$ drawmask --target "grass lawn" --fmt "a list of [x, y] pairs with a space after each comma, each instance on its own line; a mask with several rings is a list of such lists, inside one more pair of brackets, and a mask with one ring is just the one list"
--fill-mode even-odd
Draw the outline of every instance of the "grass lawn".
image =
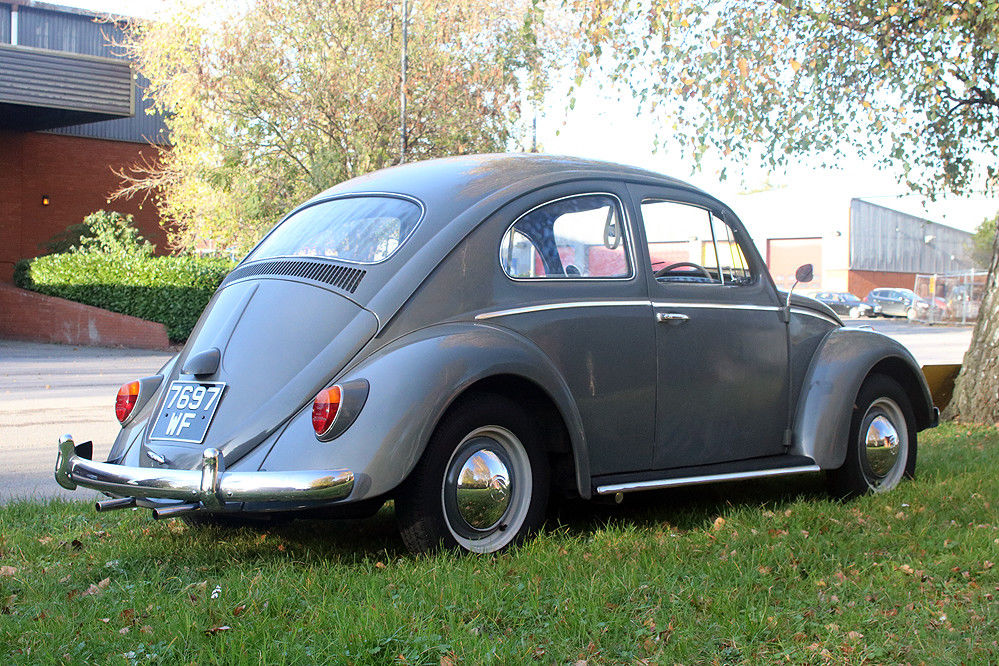
[[269, 663], [375, 664], [586, 663], [997, 663], [999, 655], [999, 493], [999, 430], [945, 426], [921, 436], [917, 479], [888, 494], [842, 504], [826, 498], [821, 477], [714, 486], [629, 497], [621, 507], [566, 507], [540, 537], [496, 557], [409, 556], [396, 534], [390, 508], [364, 521], [298, 522], [265, 532], [194, 530], [177, 520], [153, 522], [146, 510], [97, 515], [86, 503], [12, 503], [0, 508], [0, 660], [4, 663]]

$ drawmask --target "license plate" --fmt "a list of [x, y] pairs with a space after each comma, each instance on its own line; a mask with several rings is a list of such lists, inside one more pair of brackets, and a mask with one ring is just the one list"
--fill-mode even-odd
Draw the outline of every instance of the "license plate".
[[208, 428], [214, 416], [226, 384], [219, 382], [173, 381], [169, 387], [161, 410], [150, 435], [150, 439], [166, 440], [199, 444], [204, 441]]

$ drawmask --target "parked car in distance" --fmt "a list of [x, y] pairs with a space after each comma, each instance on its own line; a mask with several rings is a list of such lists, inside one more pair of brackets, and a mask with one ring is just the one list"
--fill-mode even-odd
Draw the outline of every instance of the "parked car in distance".
[[[415, 552], [443, 547], [492, 553], [522, 539], [541, 523], [550, 497], [619, 498], [631, 492], [706, 483], [824, 472], [833, 494], [842, 497], [889, 490], [914, 473], [918, 433], [939, 420], [918, 364], [901, 344], [871, 330], [847, 327], [830, 308], [806, 297], [778, 291], [744, 225], [727, 205], [693, 186], [646, 170], [573, 158], [506, 154], [433, 160], [389, 168], [339, 184], [297, 207], [274, 227], [220, 285], [181, 352], [154, 375], [123, 385], [115, 403], [121, 429], [106, 462], [93, 461], [91, 445], [65, 436], [59, 442], [55, 477], [64, 488], [88, 487], [108, 494], [97, 511], [146, 506], [158, 518], [178, 516], [197, 523], [224, 524], [234, 517], [359, 515], [374, 512], [391, 498], [404, 543]], [[808, 264], [798, 271], [799, 282], [811, 280]]]
[[889, 316], [906, 317], [911, 320], [919, 318], [929, 309], [930, 304], [911, 290], [898, 288], [878, 288], [870, 291], [864, 302], [873, 307], [880, 307], [882, 316]]
[[981, 304], [981, 289], [971, 284], [958, 284], [950, 291], [944, 305], [948, 319], [973, 321], [977, 319]]
[[880, 313], [880, 307], [876, 307], [862, 301], [859, 297], [847, 292], [834, 292], [824, 291], [814, 294], [813, 298], [826, 305], [839, 315], [844, 315], [852, 318], [867, 317], [872, 317]]

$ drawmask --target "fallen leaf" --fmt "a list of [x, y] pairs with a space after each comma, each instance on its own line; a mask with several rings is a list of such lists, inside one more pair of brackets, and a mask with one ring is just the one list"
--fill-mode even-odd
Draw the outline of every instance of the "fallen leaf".
[[152, 627], [148, 625], [145, 625], [141, 627], [139, 631], [144, 634], [151, 634], [154, 632], [153, 631]]
[[439, 666], [456, 666], [457, 661], [456, 663], [453, 653], [449, 653], [441, 656], [439, 662]]
[[125, 627], [119, 630], [119, 634], [124, 635], [128, 634], [130, 631], [130, 627]]
[[379, 569], [383, 569], [387, 567], [386, 566], [383, 562], [379, 561], [374, 565]]
[[911, 575], [915, 574], [914, 573], [914, 571], [912, 567], [906, 564], [902, 564], [899, 568], [902, 572]]
[[4, 565], [6, 566], [0, 566], [0, 576], [9, 577], [14, 576], [18, 570], [14, 567]]
[[231, 629], [231, 627], [226, 625], [219, 626], [213, 627], [204, 631], [204, 634], [209, 636], [217, 634], [221, 632], [227, 631]]
[[723, 517], [719, 516], [714, 520], [712, 527], [713, 530], [719, 530], [724, 526], [726, 522]]
[[52, 541], [51, 537], [45, 536], [47, 537], [44, 537], [38, 538], [38, 542], [43, 545], [46, 545]]
[[110, 578], [106, 578], [95, 584], [91, 584], [84, 592], [80, 593], [80, 596], [87, 596], [100, 594], [105, 588], [107, 588], [110, 582]]

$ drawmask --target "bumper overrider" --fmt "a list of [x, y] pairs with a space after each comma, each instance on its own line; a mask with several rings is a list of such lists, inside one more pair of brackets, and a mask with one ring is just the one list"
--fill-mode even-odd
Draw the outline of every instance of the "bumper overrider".
[[91, 442], [76, 445], [69, 434], [60, 438], [54, 478], [64, 488], [73, 490], [80, 486], [97, 490], [120, 498], [97, 503], [97, 510], [102, 511], [139, 506], [152, 507], [154, 517], [161, 518], [199, 511], [216, 512], [238, 510], [240, 503], [269, 503], [333, 501], [347, 497], [354, 488], [354, 474], [348, 470], [326, 470], [226, 472], [222, 451], [207, 447], [203, 452], [203, 464], [201, 470], [187, 470], [135, 467], [93, 461]]

